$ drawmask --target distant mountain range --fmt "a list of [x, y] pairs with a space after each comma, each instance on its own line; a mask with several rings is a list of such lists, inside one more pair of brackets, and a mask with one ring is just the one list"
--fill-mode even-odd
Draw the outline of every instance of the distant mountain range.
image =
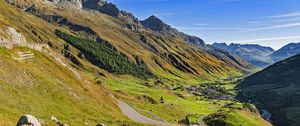
[[238, 87], [241, 89], [243, 97], [246, 97], [247, 101], [250, 100], [262, 108], [272, 113], [271, 120], [275, 121], [274, 124], [280, 126], [300, 126], [300, 118], [299, 114], [300, 110], [300, 93], [299, 95], [300, 89], [300, 54], [289, 58], [270, 66], [267, 68], [257, 73], [250, 76], [240, 83]]
[[258, 67], [264, 67], [273, 63], [273, 60], [270, 58], [265, 58], [272, 54], [275, 50], [269, 47], [266, 47], [255, 44], [236, 44], [232, 43], [228, 45], [225, 43], [215, 43], [211, 45], [218, 48], [224, 49], [233, 53], [239, 56], [250, 63]]
[[287, 45], [276, 51], [270, 47], [267, 47], [256, 44], [238, 44], [232, 43], [228, 45], [229, 44], [223, 43], [213, 43], [212, 46], [229, 51], [239, 56], [253, 65], [258, 67], [263, 68], [268, 66], [274, 63], [287, 58], [295, 55], [300, 53], [300, 43], [291, 43]]

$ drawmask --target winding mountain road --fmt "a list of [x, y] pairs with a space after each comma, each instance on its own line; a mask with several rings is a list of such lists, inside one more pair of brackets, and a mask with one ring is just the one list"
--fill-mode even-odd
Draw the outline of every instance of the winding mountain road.
[[118, 104], [119, 107], [126, 116], [133, 120], [137, 122], [149, 124], [156, 125], [170, 125], [166, 123], [161, 121], [154, 120], [145, 116], [142, 115], [135, 110], [130, 106], [124, 102], [119, 100], [117, 100]]

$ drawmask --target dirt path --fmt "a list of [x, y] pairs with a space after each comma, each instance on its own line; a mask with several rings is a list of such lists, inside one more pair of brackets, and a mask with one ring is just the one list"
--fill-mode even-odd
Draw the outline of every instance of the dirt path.
[[170, 124], [164, 123], [166, 122], [154, 120], [142, 115], [135, 110], [130, 106], [124, 102], [119, 100], [118, 101], [117, 99], [118, 105], [124, 114], [131, 119], [137, 122], [149, 124], [156, 125], [168, 125]]
[[198, 122], [199, 122], [200, 126], [207, 126], [205, 122], [202, 120], [207, 116], [204, 116], [200, 118]]

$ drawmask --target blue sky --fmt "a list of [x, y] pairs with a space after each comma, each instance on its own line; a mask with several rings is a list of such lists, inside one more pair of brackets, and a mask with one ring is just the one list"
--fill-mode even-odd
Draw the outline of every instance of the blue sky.
[[208, 43], [218, 42], [251, 43], [255, 43], [267, 46], [270, 46], [277, 49], [290, 42], [300, 42], [300, 0], [109, 0], [114, 3], [121, 9], [131, 12], [141, 20], [147, 18], [148, 16], [155, 15], [163, 20], [167, 23], [181, 31], [193, 35], [195, 35], [203, 39]]

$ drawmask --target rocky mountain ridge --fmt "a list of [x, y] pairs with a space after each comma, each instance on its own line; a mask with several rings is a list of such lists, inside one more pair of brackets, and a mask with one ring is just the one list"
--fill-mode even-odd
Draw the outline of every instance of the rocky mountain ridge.
[[290, 57], [300, 53], [300, 43], [292, 43], [294, 42], [290, 43], [277, 50], [275, 50], [269, 47], [265, 47], [257, 44], [238, 44], [232, 43], [228, 45], [225, 43], [214, 43], [211, 45], [217, 48], [224, 49], [233, 53], [241, 57], [245, 60], [258, 67], [264, 68], [265, 67], [274, 63]]
[[232, 43], [228, 45], [225, 43], [214, 43], [211, 45], [217, 48], [224, 49], [233, 53], [239, 56], [250, 63], [258, 67], [264, 68], [265, 67], [273, 63], [275, 62], [268, 56], [271, 55], [274, 51], [275, 53], [275, 50], [269, 47], [259, 46], [261, 45], [255, 44], [238, 44]]
[[[171, 27], [155, 16], [152, 16], [146, 21], [150, 24], [146, 25], [144, 21], [145, 26], [151, 26], [149, 29], [156, 34], [154, 34], [147, 31], [143, 30], [143, 23], [141, 23], [137, 20], [124, 21], [121, 15], [126, 14], [131, 19], [135, 17], [133, 15], [124, 11], [120, 11], [114, 4], [97, 0], [89, 0], [81, 2], [87, 2], [83, 6], [83, 11], [77, 11], [78, 15], [84, 13], [86, 18], [94, 17], [99, 14], [88, 11], [90, 9], [99, 11], [101, 13], [112, 17], [115, 23], [114, 25], [118, 27], [117, 29], [122, 28], [123, 33], [127, 32], [131, 34], [137, 34], [133, 32], [138, 32], [138, 39], [132, 37], [136, 35], [129, 36], [125, 34], [121, 36], [131, 39], [130, 41], [135, 42], [141, 41], [142, 43], [138, 42], [144, 47], [149, 48], [154, 55], [160, 55], [160, 57], [170, 63], [176, 69], [182, 72], [187, 72], [193, 74], [199, 74], [203, 70], [207, 73], [219, 74], [224, 70], [226, 71], [223, 66], [216, 69], [224, 69], [222, 70], [216, 70], [219, 72], [213, 72], [215, 68], [210, 68], [209, 69], [210, 65], [200, 65], [201, 62], [205, 64], [209, 64], [212, 62], [203, 61], [199, 62], [194, 65], [191, 65], [187, 62], [193, 62], [200, 59], [192, 59], [181, 53], [177, 51], [179, 54], [170, 53], [170, 48], [177, 50], [178, 47], [174, 48], [169, 44], [167, 48], [164, 43], [173, 43], [176, 41], [184, 42], [183, 47], [187, 49], [191, 49], [189, 43], [192, 43], [193, 45], [197, 45], [199, 51], [187, 51], [190, 53], [195, 53], [195, 55], [201, 54], [214, 58], [212, 61], [219, 60], [222, 62], [235, 69], [241, 70], [244, 72], [248, 70], [245, 70], [253, 67], [242, 60], [238, 57], [230, 53], [225, 52], [205, 44], [202, 40], [197, 37], [187, 35]], [[83, 34], [88, 37], [102, 43], [107, 43], [105, 44], [116, 49], [117, 45], [122, 44], [122, 42], [118, 42], [113, 44], [103, 39], [103, 37], [99, 36], [99, 32], [107, 32], [100, 29], [95, 29], [96, 27], [90, 25], [82, 22], [77, 18], [73, 16], [68, 16], [63, 13], [69, 12], [73, 13], [71, 9], [60, 14], [60, 11], [65, 9], [63, 4], [58, 6], [48, 7], [53, 8], [48, 10], [45, 8], [41, 9], [38, 5], [28, 7], [25, 11], [38, 17], [50, 23], [69, 28], [71, 30], [78, 33]], [[133, 30], [130, 28], [131, 32], [123, 31], [124, 25], [126, 29], [131, 26], [139, 30]], [[153, 65], [157, 65], [161, 66], [157, 59], [151, 61]], [[111, 12], [111, 9], [119, 13], [117, 18], [114, 14], [104, 12]], [[128, 57], [136, 57], [137, 54], [130, 52]], [[24, 4], [21, 2], [15, 2], [12, 4], [20, 6]], [[169, 71], [174, 68], [164, 68], [163, 67], [164, 71]], [[174, 30], [173, 38], [169, 33]], [[160, 34], [160, 30], [168, 30], [165, 32]], [[94, 23], [89, 20], [90, 24], [99, 25]], [[100, 8], [107, 5], [109, 8]], [[153, 30], [153, 27], [157, 27], [157, 30]], [[89, 8], [86, 12], [84, 8]], [[112, 20], [108, 17], [107, 21]], [[36, 0], [30, 0], [34, 3]], [[118, 50], [123, 53], [124, 50]], [[104, 23], [105, 27], [109, 26]], [[96, 5], [92, 7], [90, 4]], [[108, 22], [106, 23], [110, 24], [113, 22]], [[142, 59], [140, 58], [134, 58], [137, 59]], [[100, 28], [104, 26], [99, 26]], [[189, 60], [191, 61], [184, 61]], [[176, 75], [175, 73], [172, 74]]]

